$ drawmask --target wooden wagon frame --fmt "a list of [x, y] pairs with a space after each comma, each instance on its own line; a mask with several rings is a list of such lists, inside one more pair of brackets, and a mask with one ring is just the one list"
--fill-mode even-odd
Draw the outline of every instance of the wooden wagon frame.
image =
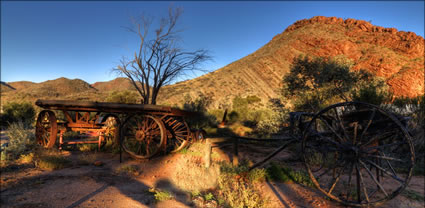
[[[146, 104], [129, 104], [98, 102], [59, 100], [37, 100], [35, 104], [44, 109], [38, 115], [36, 125], [36, 136], [38, 143], [45, 147], [50, 148], [54, 146], [59, 133], [59, 148], [67, 144], [78, 144], [97, 143], [99, 148], [105, 143], [106, 139], [110, 139], [118, 144], [129, 154], [133, 157], [139, 159], [145, 159], [150, 158], [162, 150], [174, 152], [178, 151], [185, 147], [191, 140], [204, 137], [202, 131], [191, 131], [185, 120], [186, 117], [198, 115], [196, 113], [185, 111], [167, 106], [163, 106]], [[64, 141], [63, 135], [69, 131], [79, 132], [89, 136], [98, 136], [97, 140]], [[65, 121], [58, 121], [54, 111], [61, 111]]]

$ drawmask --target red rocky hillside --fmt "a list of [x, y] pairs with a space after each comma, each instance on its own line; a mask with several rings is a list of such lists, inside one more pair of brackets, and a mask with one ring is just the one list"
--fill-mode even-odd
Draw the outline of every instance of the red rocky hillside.
[[288, 72], [293, 59], [301, 54], [306, 55], [325, 57], [334, 57], [347, 59], [354, 63], [353, 70], [364, 69], [369, 71], [376, 75], [384, 78], [395, 96], [407, 96], [412, 97], [424, 94], [424, 38], [412, 32], [399, 31], [394, 28], [385, 28], [373, 25], [367, 21], [332, 17], [317, 16], [312, 18], [298, 21], [285, 29], [283, 33], [277, 35], [267, 44], [253, 53], [222, 68], [198, 78], [166, 87], [162, 92], [165, 103], [181, 103], [184, 94], [189, 93], [193, 97], [201, 93], [214, 98], [213, 107], [219, 107], [229, 103], [234, 96], [256, 95], [264, 101], [277, 96], [283, 76]]

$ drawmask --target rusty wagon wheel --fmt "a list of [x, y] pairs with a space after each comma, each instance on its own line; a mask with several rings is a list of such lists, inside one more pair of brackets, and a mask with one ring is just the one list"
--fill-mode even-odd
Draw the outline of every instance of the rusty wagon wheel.
[[189, 144], [190, 134], [191, 133], [188, 125], [185, 121], [183, 117], [168, 116], [163, 119], [162, 119], [167, 130], [167, 135], [168, 139], [167, 142], [169, 143], [168, 146], [169, 147], [171, 152], [175, 152], [179, 151], [185, 147]]
[[105, 135], [105, 142], [102, 143], [102, 147], [105, 145], [107, 141], [112, 140], [112, 142], [115, 146], [115, 144], [119, 144], [119, 139], [120, 127], [121, 123], [119, 118], [117, 115], [113, 114], [107, 114], [102, 118], [101, 123], [104, 126], [105, 130], [104, 137]]
[[38, 115], [38, 117], [36, 123], [36, 135], [37, 143], [43, 146], [44, 147], [49, 148], [53, 147], [56, 141], [58, 129], [57, 121], [54, 112], [47, 110], [42, 110]]
[[393, 198], [402, 192], [408, 184], [412, 173], [414, 162], [414, 151], [409, 133], [401, 123], [391, 114], [374, 105], [357, 102], [347, 102], [333, 105], [326, 108], [315, 115], [304, 132], [302, 144], [302, 150], [306, 169], [312, 181], [319, 190], [332, 199], [349, 206], [375, 206]]
[[133, 115], [125, 121], [121, 130], [121, 144], [124, 150], [134, 158], [139, 159], [145, 159], [150, 158], [159, 152], [163, 147], [165, 143], [166, 135], [166, 130], [163, 123], [160, 119], [150, 115]]

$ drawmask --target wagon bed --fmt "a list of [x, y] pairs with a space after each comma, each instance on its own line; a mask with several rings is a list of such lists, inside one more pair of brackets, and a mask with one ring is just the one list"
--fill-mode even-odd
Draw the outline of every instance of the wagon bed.
[[55, 110], [83, 111], [86, 112], [96, 112], [119, 113], [140, 113], [163, 114], [171, 114], [177, 116], [192, 116], [196, 113], [173, 108], [168, 106], [164, 106], [148, 104], [127, 104], [108, 102], [97, 102], [83, 101], [61, 100], [39, 100], [34, 103], [38, 106], [46, 109]]

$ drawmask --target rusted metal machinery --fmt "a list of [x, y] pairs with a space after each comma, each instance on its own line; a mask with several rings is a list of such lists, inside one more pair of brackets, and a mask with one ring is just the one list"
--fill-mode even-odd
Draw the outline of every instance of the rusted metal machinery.
[[403, 117], [392, 114], [375, 105], [359, 102], [346, 102], [329, 106], [316, 114], [300, 112], [291, 113], [291, 136], [286, 138], [269, 140], [238, 137], [234, 138], [234, 153], [237, 161], [238, 147], [238, 140], [245, 141], [254, 141], [257, 146], [259, 141], [279, 142], [281, 146], [251, 167], [250, 169], [260, 166], [291, 144], [301, 143], [303, 161], [308, 174], [314, 185], [329, 198], [346, 205], [359, 207], [377, 206], [393, 198], [402, 192], [407, 186], [410, 180], [414, 166], [415, 156], [410, 134], [406, 128], [406, 121]]
[[[196, 131], [192, 132], [183, 118], [196, 115], [194, 113], [181, 110], [174, 108], [163, 106], [144, 104], [127, 104], [98, 102], [55, 100], [37, 100], [36, 105], [46, 109], [39, 113], [36, 124], [36, 136], [38, 143], [45, 147], [52, 148], [55, 144], [59, 133], [59, 148], [66, 144], [73, 144], [96, 143], [100, 146], [105, 143], [106, 139], [111, 139], [115, 142], [120, 143], [122, 148], [130, 155], [135, 158], [141, 159], [150, 158], [161, 151], [169, 151], [173, 152], [178, 151], [185, 147], [192, 139], [200, 138], [204, 137], [202, 131]], [[80, 132], [89, 136], [98, 136], [97, 140], [64, 141], [63, 134], [68, 131]], [[65, 121], [60, 121], [59, 122], [53, 110], [62, 112]]]

